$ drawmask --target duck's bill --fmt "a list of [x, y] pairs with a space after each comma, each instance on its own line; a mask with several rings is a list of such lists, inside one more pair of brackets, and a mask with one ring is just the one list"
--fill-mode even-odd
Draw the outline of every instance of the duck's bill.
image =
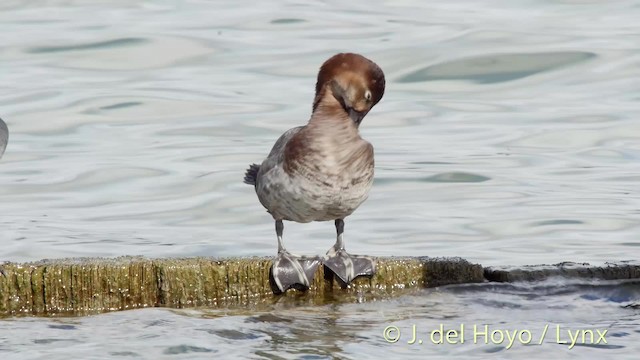
[[359, 126], [366, 114], [366, 112], [360, 112], [353, 109], [349, 109], [348, 114], [349, 112], [349, 116], [351, 119], [357, 125], [355, 126]]

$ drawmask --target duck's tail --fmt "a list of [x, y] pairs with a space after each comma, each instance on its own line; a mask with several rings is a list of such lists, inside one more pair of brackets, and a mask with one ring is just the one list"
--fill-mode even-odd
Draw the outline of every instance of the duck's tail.
[[256, 185], [257, 177], [258, 172], [260, 168], [260, 165], [255, 164], [251, 164], [247, 170], [245, 174], [244, 181], [245, 184], [253, 185], [254, 186]]

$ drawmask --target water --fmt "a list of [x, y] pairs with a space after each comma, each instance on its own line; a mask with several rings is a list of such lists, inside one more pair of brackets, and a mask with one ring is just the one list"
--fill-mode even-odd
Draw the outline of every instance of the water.
[[[640, 30], [638, 1], [476, 1], [330, 2], [91, 1], [6, 1], [0, 3], [0, 115], [10, 127], [10, 140], [0, 165], [0, 259], [16, 261], [75, 256], [144, 255], [154, 257], [206, 255], [215, 256], [272, 255], [276, 247], [272, 223], [250, 187], [240, 183], [248, 163], [261, 161], [281, 132], [308, 120], [317, 68], [327, 57], [339, 51], [359, 51], [377, 62], [387, 74], [387, 94], [363, 122], [361, 132], [376, 148], [376, 183], [369, 199], [346, 223], [346, 247], [357, 254], [459, 256], [487, 265], [550, 263], [568, 261], [599, 263], [639, 258], [640, 198], [637, 188], [640, 153]], [[330, 355], [357, 359], [359, 354], [470, 356], [486, 352], [505, 357], [562, 356], [622, 358], [638, 350], [639, 310], [624, 307], [613, 294], [623, 288], [629, 302], [638, 301], [637, 283], [627, 287], [599, 285], [600, 298], [581, 288], [530, 299], [536, 288], [519, 295], [495, 287], [433, 290], [389, 302], [262, 310], [268, 320], [252, 321], [258, 315], [206, 311], [143, 310], [78, 319], [13, 319], [0, 322], [2, 358], [67, 358], [70, 351], [81, 358], [126, 357], [214, 357], [231, 350], [243, 356], [324, 358]], [[532, 332], [555, 320], [568, 327], [610, 326], [612, 347], [522, 346], [508, 350], [486, 345], [422, 347], [386, 343], [381, 337], [385, 325], [418, 323], [433, 327], [446, 316], [449, 325], [491, 323], [514, 329], [530, 326]], [[294, 253], [322, 254], [333, 244], [334, 228], [328, 224], [285, 224], [285, 243]]]
[[[3, 320], [0, 351], [5, 359], [37, 358], [44, 355], [48, 359], [68, 359], [70, 354], [76, 359], [137, 359], [200, 359], [223, 358], [280, 359], [354, 359], [399, 358], [422, 359], [426, 356], [436, 359], [494, 357], [506, 359], [521, 358], [571, 358], [636, 359], [639, 346], [637, 340], [640, 335], [640, 310], [621, 307], [630, 298], [640, 296], [640, 285], [616, 282], [602, 283], [573, 283], [565, 281], [551, 281], [534, 285], [477, 285], [424, 290], [412, 295], [387, 301], [358, 304], [341, 304], [309, 307], [290, 304], [276, 304], [267, 308], [235, 310], [184, 310], [150, 309], [122, 312], [82, 318], [42, 319], [27, 318]], [[431, 341], [431, 333], [442, 325], [443, 331], [464, 328], [464, 342], [438, 344]], [[605, 334], [603, 341], [596, 335], [583, 342], [582, 338], [571, 348], [568, 330]], [[530, 333], [531, 337], [511, 342], [505, 337], [480, 335], [487, 328], [489, 332]], [[386, 341], [382, 331], [392, 326]], [[414, 325], [417, 336], [416, 342], [412, 342]], [[611, 293], [616, 293], [618, 298], [610, 298]]]

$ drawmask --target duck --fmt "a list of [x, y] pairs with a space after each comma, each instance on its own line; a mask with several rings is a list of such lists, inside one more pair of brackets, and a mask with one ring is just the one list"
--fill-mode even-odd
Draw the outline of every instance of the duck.
[[0, 159], [1, 159], [5, 151], [8, 141], [9, 132], [6, 124], [0, 117]]
[[[281, 294], [291, 288], [304, 291], [309, 289], [317, 269], [321, 264], [334, 275], [341, 287], [345, 288], [358, 276], [373, 276], [375, 272], [375, 262], [371, 257], [349, 254], [345, 249], [344, 230], [346, 217], [352, 214], [367, 198], [374, 180], [374, 147], [360, 136], [359, 128], [366, 115], [383, 97], [385, 89], [385, 76], [381, 68], [370, 59], [355, 53], [339, 53], [332, 56], [321, 65], [317, 77], [311, 115], [306, 125], [291, 128], [279, 137], [262, 163], [249, 165], [244, 177], [244, 183], [254, 186], [259, 201], [274, 219], [278, 250], [269, 272], [271, 288], [275, 294]], [[335, 243], [323, 257], [295, 255], [286, 250], [283, 242], [284, 220], [301, 223], [333, 221], [337, 234]]]
[[[9, 132], [6, 124], [0, 117], [0, 159], [1, 159], [5, 151], [8, 141]], [[6, 274], [1, 265], [0, 266], [0, 276], [6, 276]]]

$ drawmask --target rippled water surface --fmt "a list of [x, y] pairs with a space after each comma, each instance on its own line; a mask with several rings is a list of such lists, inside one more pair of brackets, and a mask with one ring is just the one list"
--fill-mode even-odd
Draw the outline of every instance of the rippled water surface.
[[[0, 353], [4, 359], [36, 358], [43, 355], [48, 359], [68, 359], [70, 354], [75, 358], [88, 359], [112, 358], [117, 359], [213, 359], [218, 358], [241, 359], [375, 359], [386, 358], [433, 359], [473, 358], [528, 359], [533, 358], [636, 359], [640, 346], [640, 309], [629, 304], [629, 300], [640, 297], [640, 284], [620, 282], [591, 283], [554, 280], [533, 285], [487, 284], [430, 289], [393, 300], [355, 304], [340, 304], [310, 307], [291, 304], [275, 304], [266, 308], [237, 310], [181, 310], [149, 309], [106, 314], [94, 317], [58, 319], [11, 319], [2, 321]], [[460, 330], [464, 331], [449, 343], [438, 344], [437, 332], [431, 340], [432, 331]], [[579, 339], [571, 349], [570, 332], [592, 331], [594, 338]], [[512, 342], [506, 336], [507, 331], [511, 334], [530, 333]], [[489, 335], [495, 331], [502, 333], [502, 339], [497, 335]], [[598, 332], [604, 335], [604, 341], [599, 339]]]
[[[273, 255], [276, 247], [272, 221], [242, 178], [248, 163], [261, 161], [281, 132], [308, 121], [317, 68], [328, 56], [340, 51], [360, 52], [378, 62], [388, 77], [385, 97], [365, 119], [360, 132], [376, 149], [376, 181], [369, 200], [346, 222], [346, 244], [355, 254], [458, 256], [487, 265], [583, 261], [599, 263], [640, 257], [640, 2], [572, 0], [325, 2], [4, 0], [0, 5], [0, 115], [10, 127], [10, 140], [0, 166], [0, 260], [23, 261], [72, 256], [224, 256]], [[80, 358], [165, 356], [214, 357], [228, 350], [244, 356], [275, 358], [278, 352], [293, 351], [283, 358], [308, 358], [375, 356], [384, 353], [410, 356], [493, 353], [503, 356], [537, 354], [621, 356], [638, 350], [639, 311], [610, 301], [618, 286], [604, 287], [608, 300], [584, 298], [582, 289], [535, 299], [494, 288], [433, 291], [390, 302], [317, 308], [272, 309], [261, 315], [146, 310], [67, 320], [3, 320], [0, 349], [2, 359], [59, 355], [71, 350]], [[616, 336], [609, 347], [573, 348], [552, 344], [506, 351], [494, 346], [447, 346], [419, 348], [387, 343], [380, 336], [385, 325], [418, 322], [431, 326], [445, 319], [447, 324], [488, 322], [511, 328], [530, 326], [537, 329], [547, 321], [561, 321], [571, 327], [608, 326]], [[333, 244], [334, 228], [329, 223], [287, 224], [284, 240], [292, 252], [322, 254]], [[637, 283], [623, 293], [638, 299]]]

